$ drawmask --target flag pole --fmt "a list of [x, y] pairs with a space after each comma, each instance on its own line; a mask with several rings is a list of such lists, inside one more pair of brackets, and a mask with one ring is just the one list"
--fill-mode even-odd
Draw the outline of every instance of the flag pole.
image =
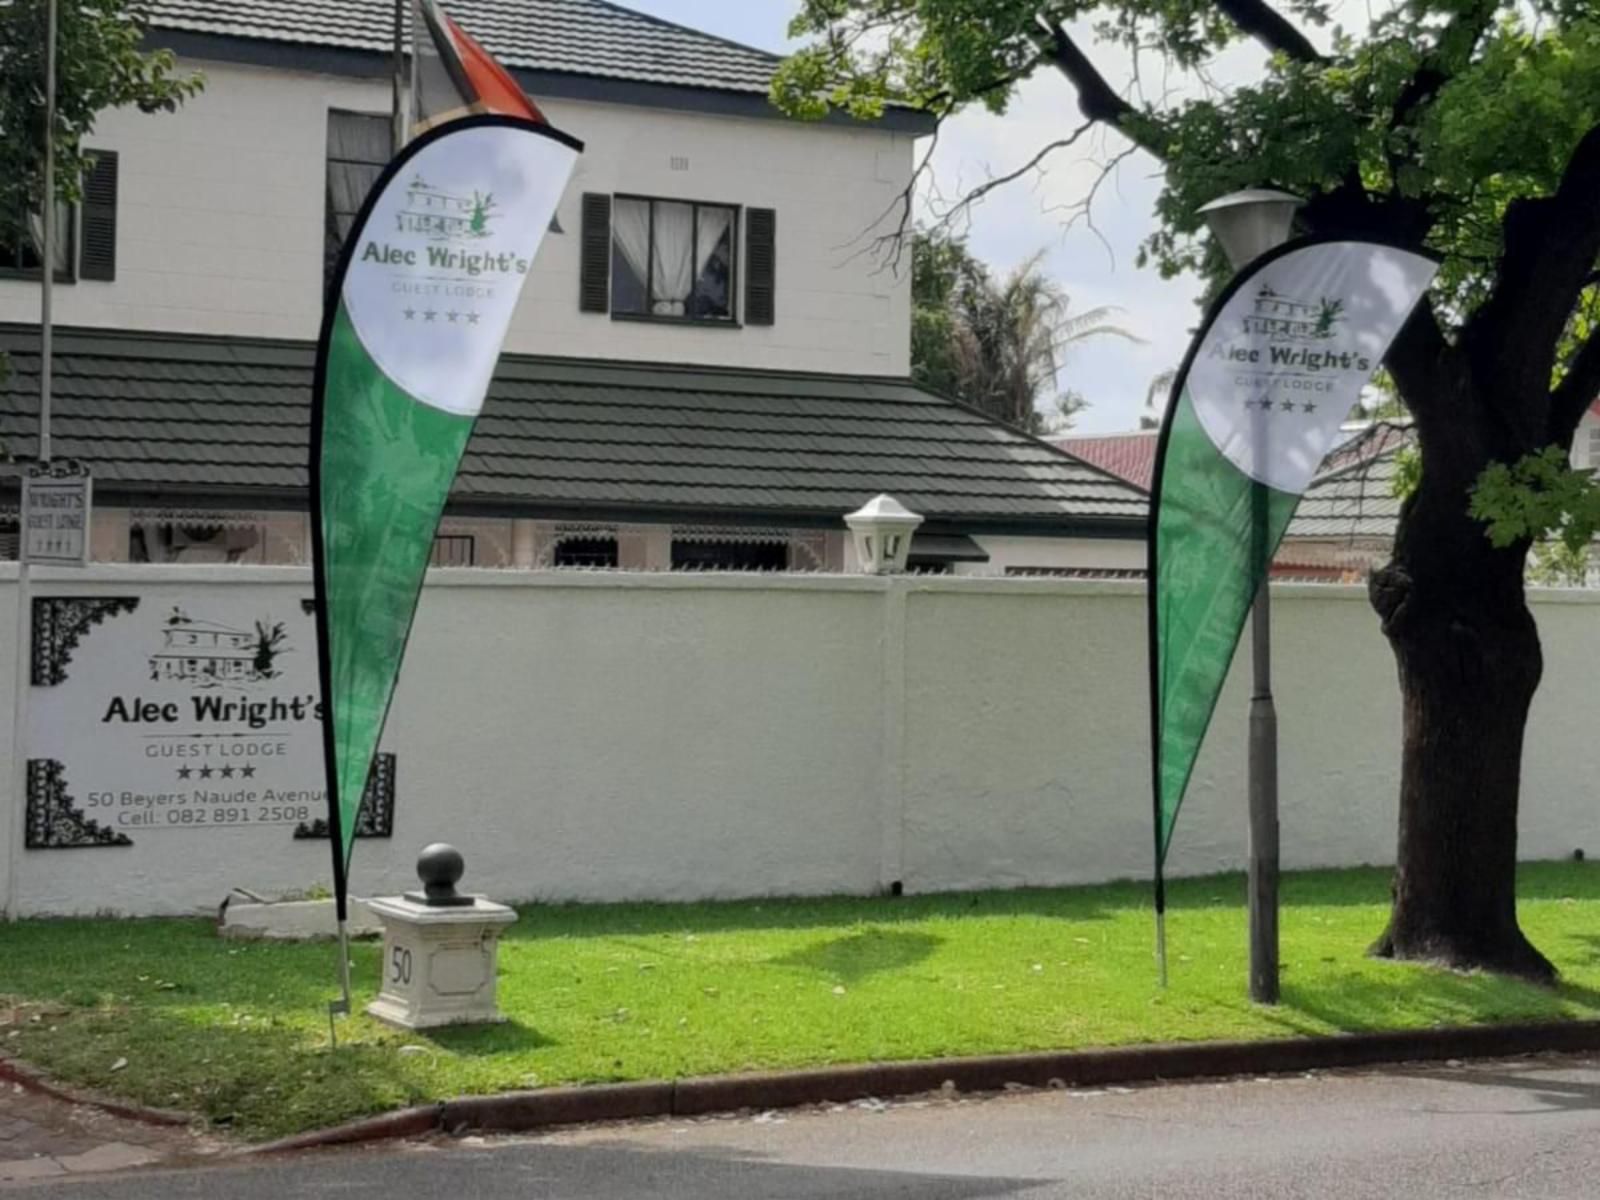
[[406, 134], [406, 121], [403, 106], [403, 97], [406, 74], [404, 50], [404, 41], [408, 0], [394, 0], [392, 23], [392, 142], [395, 153], [404, 145]]
[[1157, 890], [1157, 904], [1155, 918], [1156, 940], [1156, 953], [1159, 986], [1164, 992], [1168, 987], [1168, 973], [1165, 920], [1164, 888], [1158, 867]]
[[[1265, 408], [1258, 410], [1256, 436], [1252, 439], [1258, 467], [1250, 498], [1252, 526], [1252, 568], [1260, 572], [1260, 583], [1251, 611], [1252, 683], [1248, 723], [1248, 858], [1249, 994], [1255, 1003], [1276, 1004], [1279, 998], [1279, 804], [1277, 758], [1277, 720], [1271, 680], [1270, 563], [1267, 486], [1259, 481], [1268, 455]], [[1236, 273], [1290, 238], [1294, 212], [1303, 201], [1284, 192], [1248, 190], [1219, 198], [1198, 209]]]
[[1165, 893], [1161, 747], [1162, 740], [1161, 703], [1161, 657], [1157, 600], [1159, 525], [1157, 509], [1172, 418], [1187, 370], [1180, 370], [1173, 378], [1172, 389], [1159, 433], [1150, 491], [1151, 501], [1147, 511], [1146, 544], [1147, 665], [1150, 684], [1150, 705], [1153, 861], [1154, 867], [1155, 951], [1160, 989], [1167, 990], [1168, 980], [1165, 917], [1166, 897]]
[[53, 304], [55, 221], [54, 143], [56, 104], [57, 0], [47, 0], [46, 60], [45, 69], [45, 137], [43, 171], [43, 199], [41, 205], [41, 252], [40, 407], [37, 460], [47, 464], [52, 457], [51, 436], [53, 325]]

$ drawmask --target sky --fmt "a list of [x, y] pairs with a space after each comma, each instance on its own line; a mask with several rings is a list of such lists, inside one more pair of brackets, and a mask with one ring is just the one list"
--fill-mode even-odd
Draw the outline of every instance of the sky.
[[[1162, 280], [1154, 269], [1134, 266], [1138, 245], [1156, 227], [1153, 206], [1160, 189], [1159, 163], [1138, 151], [1101, 185], [1093, 209], [1094, 230], [1081, 220], [1068, 228], [1064, 210], [1082, 198], [1099, 173], [1098, 165], [1124, 145], [1113, 136], [1096, 137], [1094, 146], [1054, 156], [1043, 173], [994, 192], [970, 218], [969, 247], [1000, 274], [1042, 251], [1042, 269], [1067, 291], [1073, 313], [1104, 305], [1120, 308], [1113, 321], [1141, 340], [1097, 339], [1072, 346], [1063, 363], [1059, 385], [1080, 392], [1090, 403], [1074, 424], [1075, 433], [1110, 433], [1136, 428], [1153, 377], [1179, 364], [1200, 314], [1195, 302], [1201, 286], [1194, 278]], [[1070, 132], [1079, 121], [1072, 87], [1055, 72], [1041, 72], [1024, 84], [1004, 117], [965, 111], [946, 123], [932, 167], [941, 193], [952, 196], [993, 174], [1007, 173], [1026, 162], [1043, 145]], [[797, 7], [796, 0], [623, 0], [626, 6], [774, 52], [790, 49], [785, 28]], [[1213, 68], [1215, 78], [1244, 77], [1259, 69], [1260, 51], [1247, 45], [1229, 51]], [[1132, 79], [1131, 65], [1124, 55], [1096, 55], [1113, 82]]]

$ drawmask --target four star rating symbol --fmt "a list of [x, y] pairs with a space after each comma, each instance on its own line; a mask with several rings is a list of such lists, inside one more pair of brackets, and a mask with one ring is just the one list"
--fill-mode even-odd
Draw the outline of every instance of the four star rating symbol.
[[1246, 399], [1242, 405], [1247, 409], [1258, 409], [1265, 413], [1273, 411], [1275, 407], [1283, 413], [1293, 413], [1297, 408], [1304, 414], [1314, 413], [1318, 406], [1316, 402], [1310, 401], [1297, 402], [1286, 398], [1275, 403], [1268, 395], [1253, 399]]
[[424, 323], [433, 322], [442, 315], [449, 323], [458, 324], [463, 322], [470, 325], [479, 325], [482, 314], [476, 311], [453, 310], [445, 312], [431, 309], [419, 310], [408, 308], [401, 311], [405, 321], [415, 321], [420, 317]]
[[214, 774], [226, 779], [230, 779], [237, 775], [243, 778], [253, 778], [257, 769], [253, 764], [245, 763], [236, 768], [231, 764], [216, 768], [209, 766], [203, 766], [198, 769], [185, 765], [178, 768], [176, 772], [178, 780], [188, 780], [197, 775], [202, 779], [210, 779]]

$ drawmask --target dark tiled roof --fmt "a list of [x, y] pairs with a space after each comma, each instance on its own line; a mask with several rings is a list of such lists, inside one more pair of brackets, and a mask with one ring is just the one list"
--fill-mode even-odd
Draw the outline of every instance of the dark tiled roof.
[[[1052, 530], [1143, 518], [1145, 496], [1103, 472], [904, 381], [589, 361], [506, 355], [457, 480], [456, 504], [528, 511], [597, 510], [735, 514], [832, 521], [885, 490], [928, 518], [1048, 526]], [[102, 493], [300, 493], [307, 485], [306, 454], [313, 348], [309, 343], [62, 329], [56, 333], [53, 438], [55, 455], [88, 461]], [[0, 350], [10, 350], [14, 374], [0, 392], [0, 437], [18, 457], [32, 455], [38, 375], [37, 330], [0, 324]]]
[[[501, 62], [511, 67], [688, 87], [765, 94], [779, 57], [599, 0], [449, 0], [446, 6], [453, 18]], [[390, 53], [394, 0], [147, 0], [149, 23], [156, 29], [238, 37], [284, 43]]]

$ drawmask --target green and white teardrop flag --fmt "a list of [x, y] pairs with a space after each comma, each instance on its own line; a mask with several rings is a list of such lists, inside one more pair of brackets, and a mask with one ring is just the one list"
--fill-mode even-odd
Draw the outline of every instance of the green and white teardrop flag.
[[1164, 865], [1177, 815], [1249, 609], [1304, 490], [1337, 439], [1340, 428], [1438, 269], [1426, 255], [1380, 243], [1337, 239], [1302, 239], [1280, 247], [1244, 267], [1213, 306], [1176, 379], [1158, 444], [1148, 531], [1148, 610], [1152, 721], [1156, 909], [1165, 911]]
[[547, 125], [521, 117], [478, 114], [436, 126], [410, 143], [378, 179], [347, 239], [329, 294], [318, 353], [312, 421], [313, 533], [328, 800], [338, 917], [346, 917], [348, 869], [357, 815], [396, 683], [438, 524], [525, 281], [582, 145]]

